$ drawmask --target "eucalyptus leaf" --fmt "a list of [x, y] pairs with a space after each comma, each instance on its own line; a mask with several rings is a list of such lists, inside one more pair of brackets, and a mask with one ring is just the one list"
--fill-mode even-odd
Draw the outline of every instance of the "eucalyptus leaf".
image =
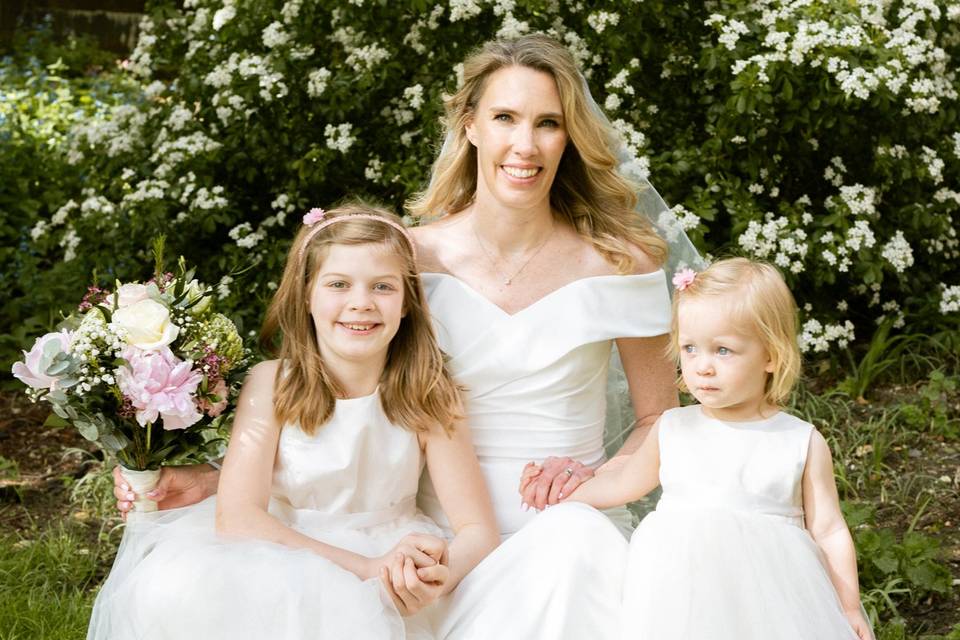
[[74, 426], [85, 439], [96, 442], [100, 436], [98, 428], [96, 424], [85, 420], [78, 419], [73, 421]]

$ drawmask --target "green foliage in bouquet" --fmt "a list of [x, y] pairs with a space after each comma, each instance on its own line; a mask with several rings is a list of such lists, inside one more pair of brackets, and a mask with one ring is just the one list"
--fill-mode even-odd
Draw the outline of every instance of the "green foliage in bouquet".
[[[460, 63], [471, 49], [490, 38], [544, 30], [566, 43], [583, 68], [592, 91], [626, 142], [634, 163], [675, 207], [668, 212], [710, 254], [739, 252], [769, 259], [784, 268], [803, 308], [803, 347], [810, 352], [831, 352], [870, 338], [879, 320], [889, 320], [892, 331], [956, 332], [960, 317], [956, 225], [960, 155], [956, 68], [960, 38], [960, 10], [946, 1], [862, 2], [831, 1], [687, 2], [648, 0], [639, 3], [478, 0], [375, 2], [209, 0], [151, 1], [137, 47], [124, 66], [126, 77], [142, 87], [136, 97], [77, 123], [56, 150], [64, 166], [81, 176], [14, 223], [21, 251], [11, 275], [32, 274], [38, 290], [47, 279], [73, 282], [96, 267], [128, 280], [145, 256], [128, 239], [166, 232], [174, 249], [206, 273], [223, 274], [213, 288], [224, 312], [255, 327], [276, 283], [298, 213], [352, 195], [372, 195], [398, 206], [425, 184], [439, 141], [442, 95], [457, 86]], [[51, 302], [32, 299], [28, 289], [15, 300], [23, 316], [41, 315]], [[238, 276], [237, 267], [251, 263], [256, 267]]]

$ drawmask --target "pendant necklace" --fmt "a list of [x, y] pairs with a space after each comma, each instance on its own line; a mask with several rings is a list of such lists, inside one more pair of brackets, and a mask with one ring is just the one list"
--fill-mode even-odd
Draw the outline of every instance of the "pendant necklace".
[[532, 253], [512, 275], [507, 275], [498, 267], [497, 262], [480, 237], [475, 224], [472, 225], [475, 236], [479, 246], [490, 262], [494, 270], [504, 286], [510, 286], [526, 267], [540, 252], [552, 237], [555, 230], [555, 224], [551, 225], [551, 230]]

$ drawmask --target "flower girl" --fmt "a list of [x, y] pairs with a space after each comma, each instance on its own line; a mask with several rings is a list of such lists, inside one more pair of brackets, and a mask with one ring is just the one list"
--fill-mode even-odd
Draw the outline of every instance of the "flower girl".
[[[639, 449], [621, 464], [583, 484], [567, 498], [604, 509], [636, 500], [661, 484], [663, 492], [655, 511], [644, 519], [632, 537], [623, 602], [622, 637], [644, 639], [816, 640], [865, 639], [873, 637], [860, 605], [855, 550], [840, 510], [830, 452], [822, 435], [813, 426], [780, 410], [799, 373], [800, 361], [795, 332], [796, 304], [778, 271], [771, 266], [739, 258], [717, 262], [700, 274], [687, 270], [677, 273], [670, 349], [680, 360], [683, 384], [700, 404], [666, 411]], [[538, 468], [532, 464], [525, 475], [535, 477]]]
[[[498, 542], [494, 517], [466, 427], [457, 421], [461, 407], [458, 389], [446, 373], [424, 303], [412, 241], [395, 215], [366, 205], [352, 203], [326, 213], [316, 208], [307, 214], [291, 248], [280, 285], [268, 311], [260, 342], [279, 356], [254, 367], [244, 384], [217, 495], [193, 506], [132, 518], [110, 575], [97, 598], [87, 638], [94, 639], [272, 638], [373, 639], [416, 637], [426, 624], [416, 612], [447, 592]], [[455, 533], [449, 547], [436, 524], [416, 510], [415, 499], [424, 459]]]

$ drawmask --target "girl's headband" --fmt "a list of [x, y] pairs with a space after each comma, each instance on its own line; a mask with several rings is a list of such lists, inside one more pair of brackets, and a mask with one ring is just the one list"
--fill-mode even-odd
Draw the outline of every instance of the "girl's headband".
[[313, 208], [303, 216], [303, 223], [311, 228], [303, 243], [299, 252], [298, 259], [302, 260], [311, 239], [321, 230], [335, 223], [350, 220], [359, 220], [363, 219], [377, 221], [387, 225], [399, 231], [408, 242], [415, 262], [416, 260], [416, 247], [411, 236], [408, 231], [403, 225], [388, 218], [379, 215], [363, 213], [357, 213], [345, 214], [332, 217], [326, 217], [326, 212], [321, 208]]

